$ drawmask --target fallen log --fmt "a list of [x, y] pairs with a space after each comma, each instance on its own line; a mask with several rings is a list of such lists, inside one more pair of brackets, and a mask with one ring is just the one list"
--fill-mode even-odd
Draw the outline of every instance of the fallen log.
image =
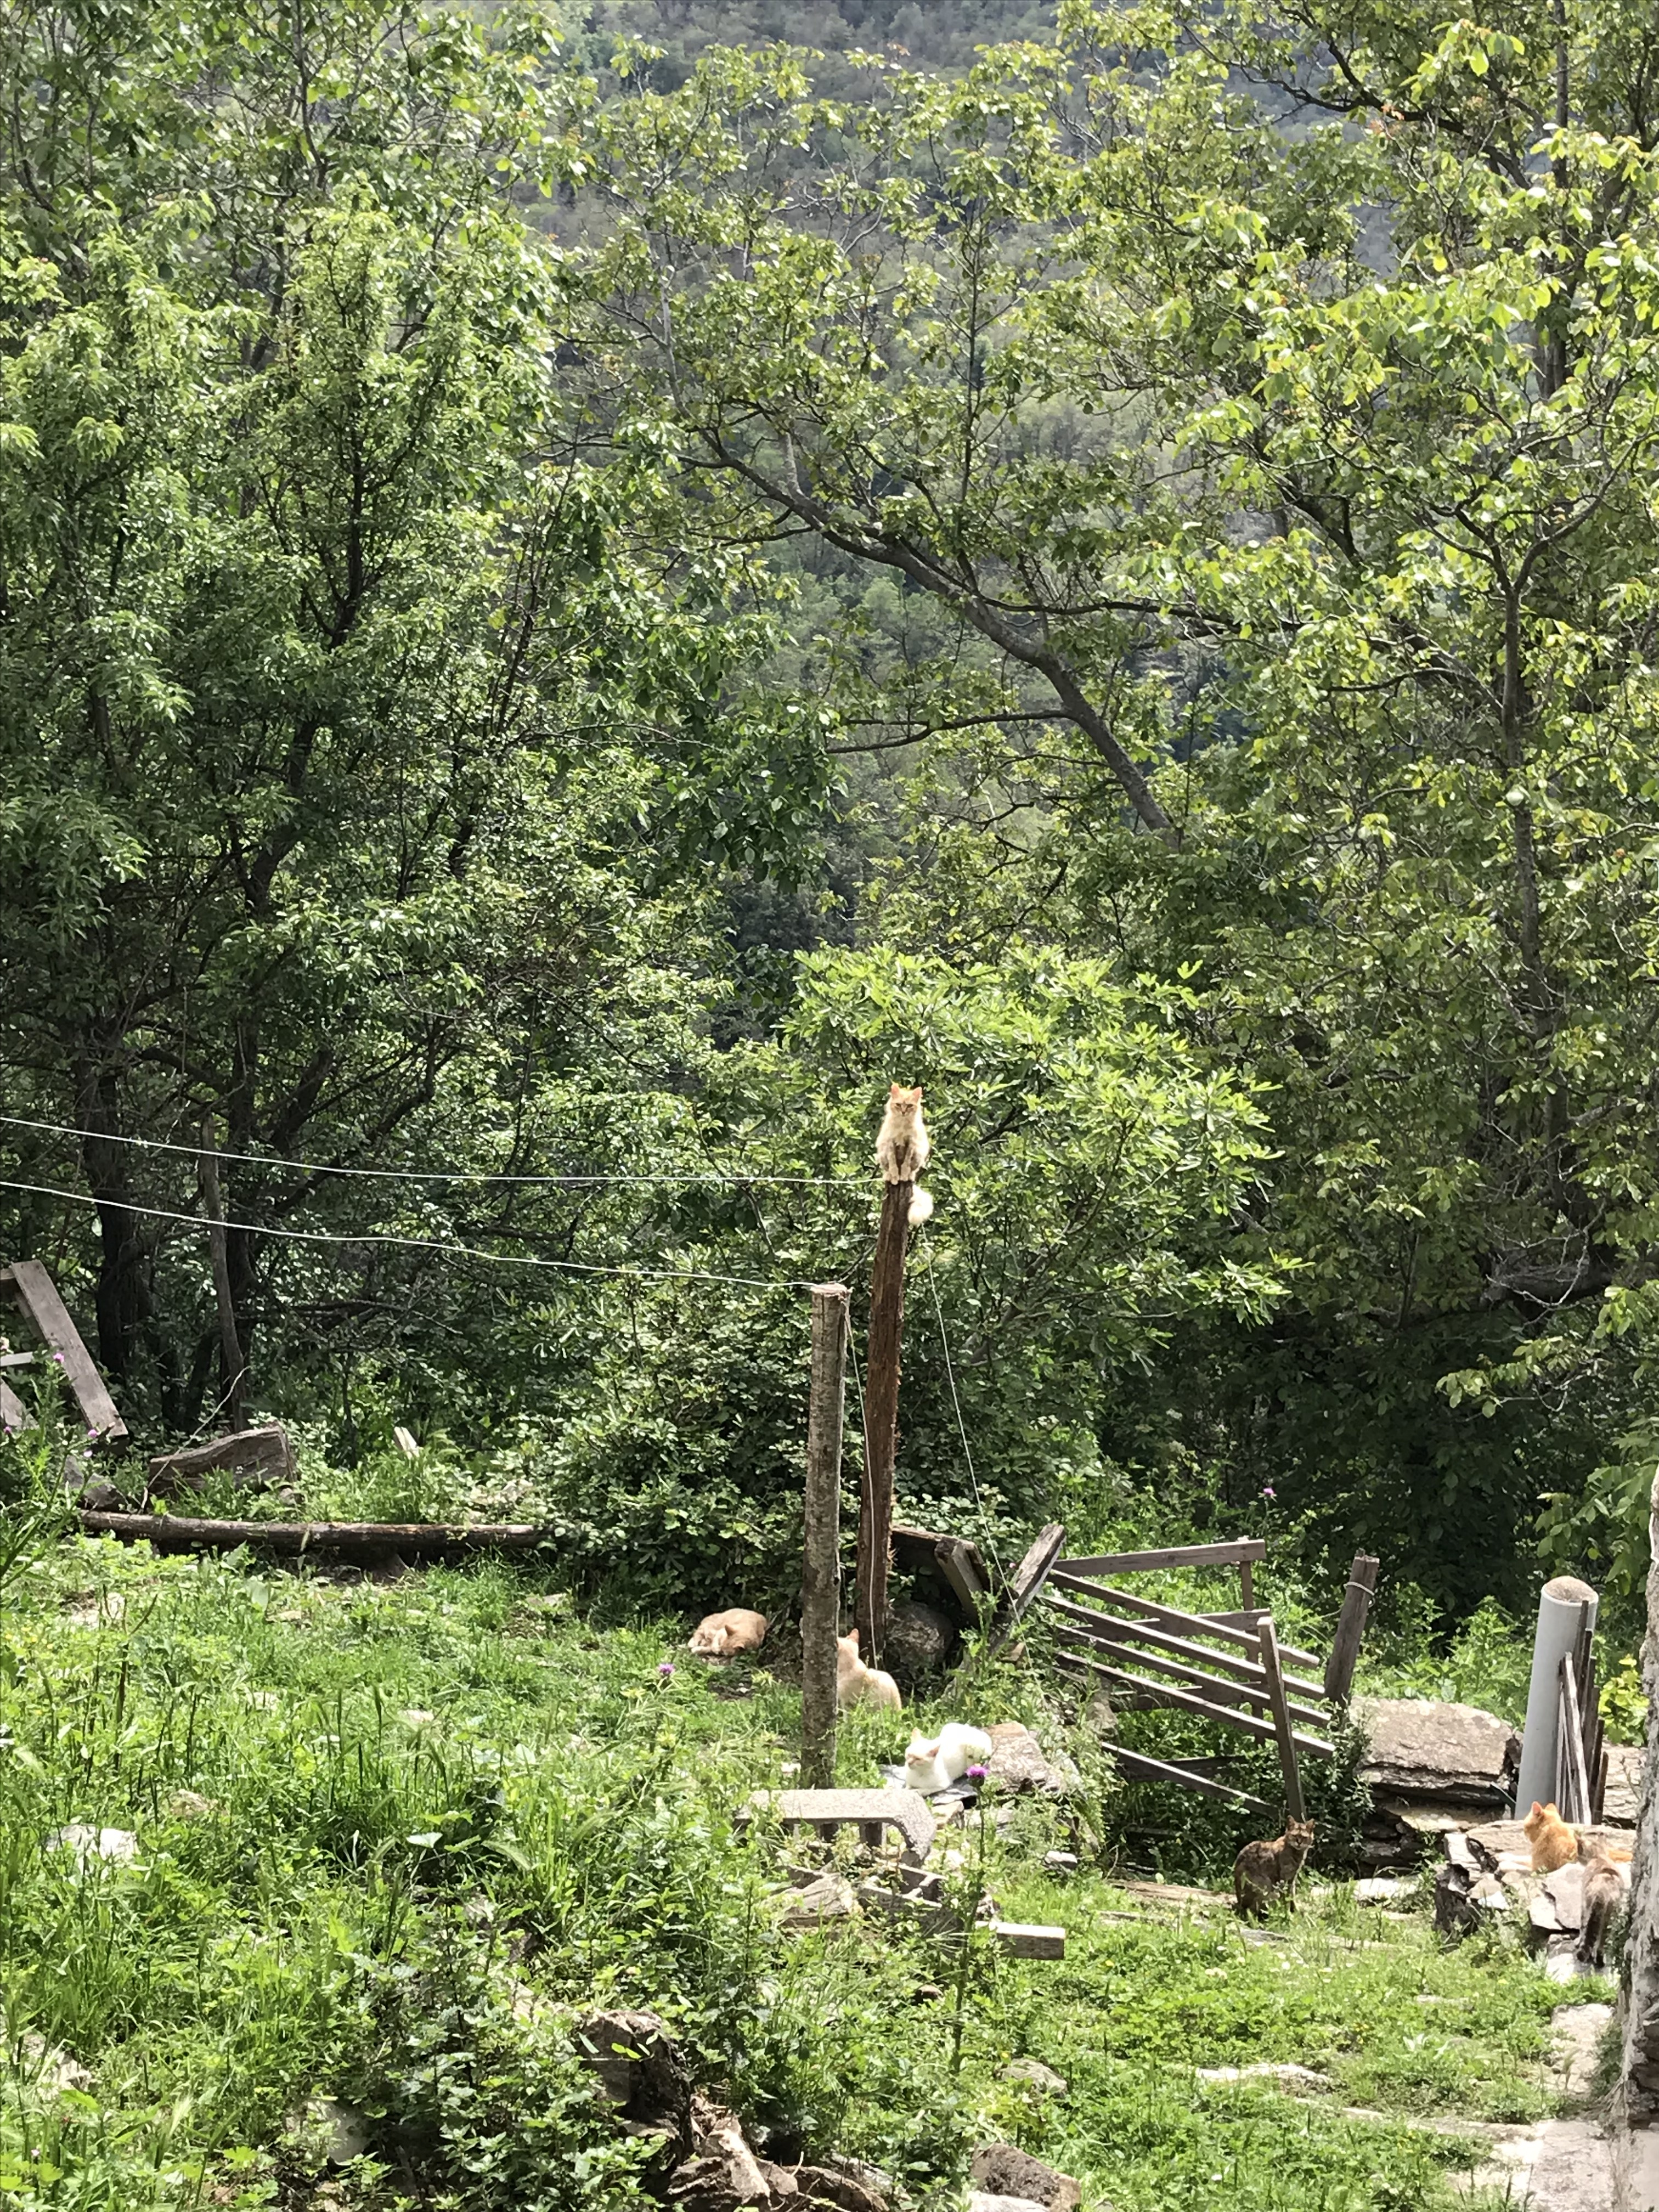
[[496, 1549], [531, 1549], [547, 1540], [549, 1532], [531, 1524], [423, 1524], [200, 1519], [190, 1516], [85, 1510], [78, 1516], [85, 1534], [111, 1534], [125, 1541], [147, 1541], [161, 1551], [234, 1549], [244, 1545], [283, 1553], [396, 1554], [413, 1558]]

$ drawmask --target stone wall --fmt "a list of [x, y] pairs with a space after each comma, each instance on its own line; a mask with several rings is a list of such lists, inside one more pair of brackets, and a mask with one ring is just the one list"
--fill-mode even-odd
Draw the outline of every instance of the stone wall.
[[1633, 1860], [1630, 1914], [1621, 1977], [1620, 2007], [1623, 2117], [1632, 2129], [1659, 2130], [1659, 1794], [1654, 1787], [1659, 1753], [1659, 1476], [1656, 1476], [1650, 1506], [1651, 1564], [1647, 1585], [1647, 1630], [1642, 1655], [1642, 1677], [1648, 1704], [1646, 1757]]

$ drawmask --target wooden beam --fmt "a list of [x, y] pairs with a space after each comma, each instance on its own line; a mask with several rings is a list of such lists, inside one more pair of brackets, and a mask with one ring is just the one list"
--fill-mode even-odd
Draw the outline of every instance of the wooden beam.
[[805, 1492], [802, 1600], [802, 1781], [809, 1788], [829, 1788], [834, 1784], [837, 1714], [837, 1637], [840, 1627], [840, 1562], [839, 1539], [846, 1350], [849, 1323], [849, 1296], [842, 1284], [821, 1284], [811, 1287], [811, 1352]]
[[1349, 1698], [1361, 1643], [1377, 1579], [1379, 1562], [1376, 1557], [1361, 1552], [1354, 1557], [1324, 1678], [1324, 1694], [1334, 1704], [1346, 1704]]
[[[1255, 1653], [1259, 1650], [1259, 1626], [1263, 1613], [1202, 1614], [1194, 1613], [1073, 1573], [1068, 1562], [1050, 1572], [1051, 1583], [1108, 1602], [1135, 1619], [1144, 1618], [1162, 1626], [1220, 1638]], [[1281, 1645], [1281, 1652], [1308, 1666], [1321, 1666], [1318, 1656]], [[1322, 1687], [1311, 1682], [1305, 1686], [1313, 1695], [1322, 1696]]]
[[1012, 1575], [999, 1611], [988, 1648], [994, 1653], [1004, 1646], [1047, 1580], [1064, 1542], [1064, 1524], [1050, 1523], [1040, 1531]]
[[[1050, 1591], [1044, 1601], [1048, 1610], [1071, 1622], [1085, 1626], [1104, 1639], [1115, 1643], [1143, 1644], [1252, 1683], [1265, 1684], [1266, 1675], [1258, 1660], [1245, 1659], [1170, 1634], [1149, 1624], [1127, 1620], [1056, 1598]], [[1285, 1676], [1286, 1684], [1316, 1701], [1323, 1701], [1321, 1685], [1297, 1676]], [[1319, 1725], [1325, 1723], [1325, 1714], [1310, 1715]]]
[[[1115, 1682], [1147, 1698], [1156, 1705], [1192, 1713], [1271, 1743], [1278, 1741], [1275, 1725], [1167, 1685], [1152, 1682], [1126, 1670], [1094, 1661], [1077, 1662], [1109, 1682]], [[1334, 1747], [1327, 1741], [1297, 1733], [1293, 1738], [1297, 1745], [1317, 1756], [1334, 1757]]]
[[1260, 1631], [1261, 1661], [1267, 1674], [1289, 1819], [1298, 1822], [1305, 1820], [1305, 1808], [1297, 1756], [1297, 1738], [1295, 1734], [1279, 1664], [1274, 1626], [1270, 1616], [1261, 1622]]
[[1160, 1760], [1143, 1753], [1109, 1742], [1102, 1747], [1131, 1779], [1174, 1783], [1224, 1802], [1266, 1814], [1271, 1810], [1264, 1801], [1181, 1763]]
[[865, 1461], [855, 1572], [855, 1616], [865, 1655], [870, 1664], [878, 1665], [887, 1628], [887, 1594], [891, 1534], [908, 1215], [915, 1185], [908, 1180], [884, 1182], [872, 1278], [871, 1304], [866, 1353]]
[[[1125, 1662], [1152, 1668], [1228, 1704], [1244, 1705], [1262, 1712], [1271, 1711], [1271, 1696], [1264, 1677], [1248, 1684], [1229, 1680], [1158, 1652], [1099, 1636], [1085, 1630], [1061, 1625], [1054, 1632], [1061, 1640], [1087, 1644], [1089, 1648], [1109, 1650]], [[1328, 1725], [1327, 1714], [1317, 1709], [1293, 1704], [1290, 1709], [1295, 1717], [1316, 1729]]]
[[976, 1547], [964, 1540], [941, 1535], [935, 1547], [935, 1557], [940, 1573], [971, 1621], [977, 1621], [990, 1595], [989, 1583], [982, 1570], [983, 1564]]
[[161, 1551], [233, 1549], [243, 1545], [293, 1555], [319, 1552], [394, 1553], [410, 1557], [497, 1549], [528, 1550], [554, 1540], [554, 1531], [526, 1524], [400, 1524], [209, 1520], [181, 1516], [83, 1510], [79, 1517], [86, 1534], [110, 1534], [124, 1540], [147, 1541]]
[[57, 1354], [89, 1430], [94, 1431], [99, 1443], [124, 1442], [129, 1431], [44, 1265], [33, 1260], [15, 1261], [0, 1277], [0, 1285], [9, 1286], [44, 1342]]
[[1178, 1566], [1224, 1567], [1265, 1560], [1267, 1547], [1265, 1540], [1243, 1539], [1216, 1543], [1179, 1547], [1064, 1559], [1060, 1564], [1069, 1573], [1087, 1574], [1147, 1571]]

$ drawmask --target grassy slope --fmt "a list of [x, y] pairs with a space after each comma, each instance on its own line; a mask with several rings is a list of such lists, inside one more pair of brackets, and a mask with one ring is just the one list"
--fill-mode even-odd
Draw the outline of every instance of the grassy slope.
[[[1349, 2103], [1399, 2116], [1531, 2117], [1549, 2108], [1542, 2051], [1554, 1989], [1496, 1940], [1441, 1955], [1424, 1927], [1359, 1912], [1340, 1886], [1274, 1942], [1248, 1945], [1232, 1922], [1134, 1914], [1099, 1871], [1057, 1886], [1042, 1874], [1043, 1818], [1027, 1814], [988, 1874], [1007, 1916], [1066, 1922], [1072, 1941], [1063, 1965], [972, 1959], [960, 2077], [951, 2078], [953, 1962], [922, 1940], [855, 1930], [785, 1938], [766, 1898], [777, 1876], [766, 1850], [732, 1844], [728, 1815], [750, 1789], [781, 1780], [797, 1726], [793, 1693], [763, 1675], [738, 1699], [689, 1662], [659, 1674], [672, 1638], [654, 1630], [592, 1632], [502, 1570], [426, 1573], [384, 1588], [178, 1560], [74, 1540], [14, 1586], [4, 1629], [21, 1669], [7, 1692], [0, 1795], [0, 1971], [7, 2042], [0, 2194], [7, 2203], [127, 2207], [207, 2202], [538, 2208], [628, 2197], [639, 2154], [616, 2143], [569, 2058], [564, 2002], [648, 2002], [670, 2014], [710, 2078], [778, 2139], [859, 2151], [899, 2172], [917, 2192], [959, 2179], [963, 2147], [994, 2130], [1054, 2160], [1124, 2212], [1175, 2208], [1435, 2206], [1467, 2150], [1395, 2124], [1342, 2118]], [[370, 2112], [387, 2165], [324, 2184], [283, 2115], [315, 2094], [339, 2094]], [[1194, 2067], [1291, 2058], [1333, 2075], [1336, 2094], [1296, 2103], [1259, 2084], [1205, 2089]], [[134, 1831], [141, 1848], [130, 1868], [87, 1875], [43, 1839], [70, 1820]], [[1009, 2057], [1029, 2052], [1069, 2078], [1071, 2098], [1048, 2106], [999, 2078]], [[900, 1731], [872, 1717], [843, 1740], [842, 1780], [868, 1780]], [[64, 2094], [41, 2086], [37, 2039], [85, 2064], [91, 2081]], [[988, 1687], [976, 1718], [1031, 1711], [1036, 1686], [1014, 1674]], [[1091, 1815], [1110, 1842], [1111, 1802]]]

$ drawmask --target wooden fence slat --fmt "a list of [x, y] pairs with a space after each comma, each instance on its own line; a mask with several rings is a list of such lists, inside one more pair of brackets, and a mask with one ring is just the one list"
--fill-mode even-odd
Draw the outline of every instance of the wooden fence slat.
[[[1049, 1580], [1052, 1584], [1101, 1600], [1137, 1616], [1143, 1616], [1160, 1626], [1206, 1634], [1233, 1643], [1256, 1655], [1259, 1651], [1260, 1620], [1267, 1616], [1259, 1610], [1243, 1613], [1197, 1614], [1093, 1579], [1075, 1576], [1068, 1568], [1052, 1571]], [[1318, 1656], [1281, 1644], [1280, 1653], [1311, 1668], [1323, 1666]], [[1322, 1697], [1322, 1686], [1311, 1681], [1305, 1686], [1311, 1694]]]
[[1279, 1661], [1274, 1626], [1270, 1616], [1261, 1623], [1260, 1632], [1261, 1660], [1267, 1676], [1289, 1820], [1304, 1821], [1305, 1808], [1297, 1756], [1297, 1741]]
[[[1156, 1705], [1188, 1711], [1269, 1742], [1278, 1741], [1275, 1725], [1167, 1685], [1151, 1682], [1121, 1668], [1109, 1666], [1097, 1660], [1079, 1662], [1107, 1681], [1117, 1683], [1152, 1700]], [[1334, 1747], [1323, 1739], [1295, 1733], [1296, 1746], [1321, 1757], [1334, 1757]]]
[[1064, 1542], [1064, 1525], [1052, 1522], [1041, 1530], [1012, 1577], [988, 1647], [989, 1652], [996, 1652], [1006, 1643], [1048, 1577]]
[[1103, 1747], [1127, 1775], [1137, 1779], [1172, 1782], [1222, 1801], [1267, 1814], [1270, 1809], [1266, 1802], [1249, 1793], [1183, 1766], [1156, 1759], [1146, 1753], [1109, 1743]]
[[57, 1353], [89, 1429], [95, 1431], [99, 1443], [125, 1441], [129, 1432], [43, 1263], [34, 1261], [17, 1261], [0, 1276], [0, 1285], [11, 1287], [35, 1328], [53, 1352]]
[[[1265, 1684], [1253, 1686], [1231, 1681], [1163, 1655], [1093, 1636], [1088, 1632], [1061, 1625], [1054, 1632], [1061, 1640], [1114, 1656], [1123, 1662], [1152, 1668], [1222, 1702], [1265, 1713], [1271, 1711], [1271, 1696]], [[1317, 1729], [1328, 1724], [1324, 1712], [1297, 1705], [1289, 1708], [1296, 1717]]]
[[1240, 1539], [1228, 1541], [1062, 1559], [1060, 1565], [1070, 1573], [1146, 1571], [1182, 1565], [1223, 1567], [1266, 1560], [1267, 1548], [1265, 1539]]
[[[1206, 1665], [1246, 1681], [1266, 1685], [1267, 1676], [1259, 1661], [1237, 1657], [1165, 1632], [1162, 1628], [1125, 1620], [1055, 1597], [1050, 1592], [1045, 1601], [1049, 1610], [1071, 1622], [1085, 1625], [1109, 1642], [1142, 1644]], [[1300, 1677], [1285, 1676], [1286, 1683], [1317, 1703], [1323, 1703], [1323, 1691], [1317, 1683]], [[1311, 1716], [1321, 1725], [1326, 1717], [1322, 1712]]]
[[1335, 1704], [1347, 1703], [1361, 1643], [1376, 1583], [1379, 1566], [1377, 1557], [1362, 1553], [1355, 1554], [1322, 1685], [1325, 1696]]

